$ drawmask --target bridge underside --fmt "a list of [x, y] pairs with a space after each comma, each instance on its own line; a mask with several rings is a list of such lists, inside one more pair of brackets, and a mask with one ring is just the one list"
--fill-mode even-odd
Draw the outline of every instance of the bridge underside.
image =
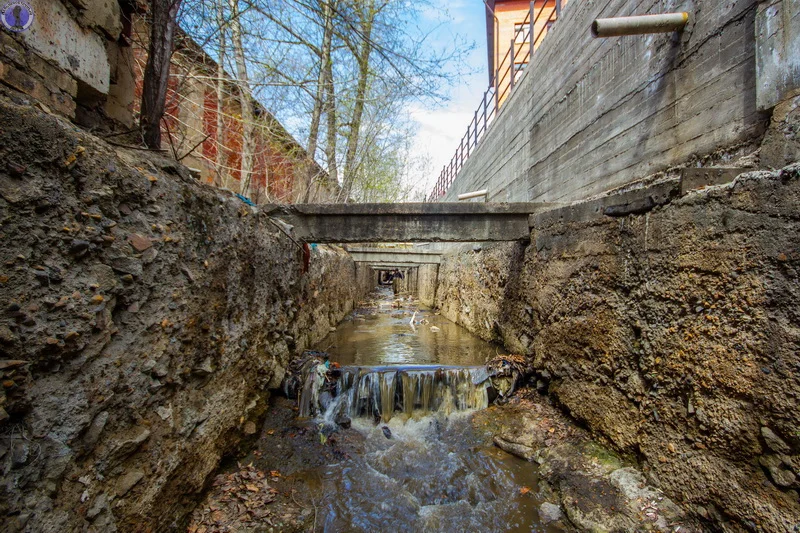
[[390, 264], [394, 263], [418, 265], [423, 264], [439, 264], [441, 261], [441, 253], [421, 252], [412, 250], [398, 249], [366, 248], [348, 247], [347, 250], [355, 262], [359, 263]]
[[415, 263], [405, 263], [393, 262], [391, 263], [386, 263], [370, 264], [370, 267], [374, 270], [385, 270], [404, 269], [417, 268], [423, 265]]
[[270, 216], [277, 218], [292, 226], [293, 237], [306, 242], [321, 243], [419, 242], [467, 242], [528, 240], [530, 234], [529, 215], [547, 208], [551, 204], [537, 203], [402, 203], [398, 204], [315, 204], [271, 205], [263, 206], [263, 211]]

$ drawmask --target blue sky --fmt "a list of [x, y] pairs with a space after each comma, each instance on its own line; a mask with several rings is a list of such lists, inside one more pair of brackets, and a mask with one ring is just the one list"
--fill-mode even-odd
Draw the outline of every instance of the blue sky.
[[430, 168], [420, 180], [418, 187], [426, 192], [430, 192], [443, 166], [450, 161], [487, 87], [484, 3], [480, 0], [433, 0], [431, 8], [423, 13], [422, 27], [436, 28], [431, 41], [432, 46], [446, 46], [452, 43], [454, 35], [458, 34], [474, 42], [475, 46], [463, 64], [451, 66], [459, 75], [454, 85], [449, 91], [449, 101], [442, 106], [434, 107], [411, 104], [408, 108], [409, 115], [418, 124], [418, 132], [415, 139], [413, 152], [416, 157], [428, 157], [431, 163]]

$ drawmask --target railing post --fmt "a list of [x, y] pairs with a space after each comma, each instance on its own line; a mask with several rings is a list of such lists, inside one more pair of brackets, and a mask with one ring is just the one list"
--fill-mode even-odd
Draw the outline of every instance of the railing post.
[[499, 64], [495, 72], [495, 113], [498, 111], [499, 107], [499, 73], [500, 71]]
[[478, 122], [478, 110], [476, 109], [474, 116], [475, 129], [474, 130], [474, 147], [477, 147], [478, 139], [478, 131], [479, 127]]
[[484, 132], [485, 134], [487, 123], [487, 99], [488, 89], [484, 92], [483, 97], [482, 104], [483, 102], [483, 112], [482, 110], [483, 118], [482, 122], [483, 124]]
[[515, 55], [516, 49], [515, 44], [515, 40], [513, 37], [511, 40], [509, 55], [510, 53], [510, 64], [509, 69], [510, 83], [509, 96], [514, 87], [515, 76], [516, 72], [515, 65]]
[[561, 15], [562, 5], [562, 0], [555, 0], [555, 6], [557, 20]]
[[534, 23], [535, 19], [535, 1], [531, 0], [530, 5], [530, 30], [529, 41], [530, 39], [529, 47], [530, 49], [529, 54], [530, 54], [528, 62], [531, 63], [534, 52], [535, 40], [535, 27]]

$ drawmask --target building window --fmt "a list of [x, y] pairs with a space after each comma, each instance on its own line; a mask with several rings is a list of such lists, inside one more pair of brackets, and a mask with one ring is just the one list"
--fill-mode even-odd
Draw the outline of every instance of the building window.
[[529, 24], [523, 23], [514, 23], [514, 39], [516, 44], [523, 44], [529, 42], [529, 35], [530, 31], [529, 28]]

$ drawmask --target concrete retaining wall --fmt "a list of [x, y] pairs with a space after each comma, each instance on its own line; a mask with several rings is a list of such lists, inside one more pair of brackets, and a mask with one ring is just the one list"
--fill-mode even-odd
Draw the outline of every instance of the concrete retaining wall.
[[537, 214], [530, 244], [521, 252], [506, 244], [444, 256], [436, 299], [442, 313], [486, 339], [500, 339], [508, 350], [528, 355], [540, 381], [549, 384], [549, 395], [579, 421], [622, 451], [636, 455], [650, 479], [704, 523], [703, 531], [794, 531], [800, 521], [800, 433], [799, 397], [800, 311], [800, 222], [795, 209], [800, 192], [800, 168], [796, 165], [781, 171], [744, 173], [731, 183], [693, 191], [645, 213], [605, 217], [605, 207], [626, 202], [622, 193]]
[[[750, 0], [725, 1], [649, 0], [636, 3], [613, 0], [604, 3], [571, 1], [536, 55], [480, 146], [469, 159], [444, 200], [453, 201], [460, 192], [488, 188], [492, 201], [543, 201], [568, 202], [590, 197], [680, 165], [723, 162], [729, 165], [733, 159], [757, 148], [770, 116], [759, 111], [756, 104], [756, 1]], [[687, 10], [691, 19], [683, 34], [663, 34], [602, 39], [591, 38], [589, 27], [594, 18]], [[773, 76], [775, 89], [770, 94], [786, 95], [789, 88], [798, 86], [798, 75]], [[791, 42], [772, 72], [778, 72], [793, 55]], [[760, 16], [765, 20], [795, 20], [790, 17]], [[769, 13], [781, 12], [783, 2], [777, 1]], [[775, 30], [764, 32], [775, 38]]]

